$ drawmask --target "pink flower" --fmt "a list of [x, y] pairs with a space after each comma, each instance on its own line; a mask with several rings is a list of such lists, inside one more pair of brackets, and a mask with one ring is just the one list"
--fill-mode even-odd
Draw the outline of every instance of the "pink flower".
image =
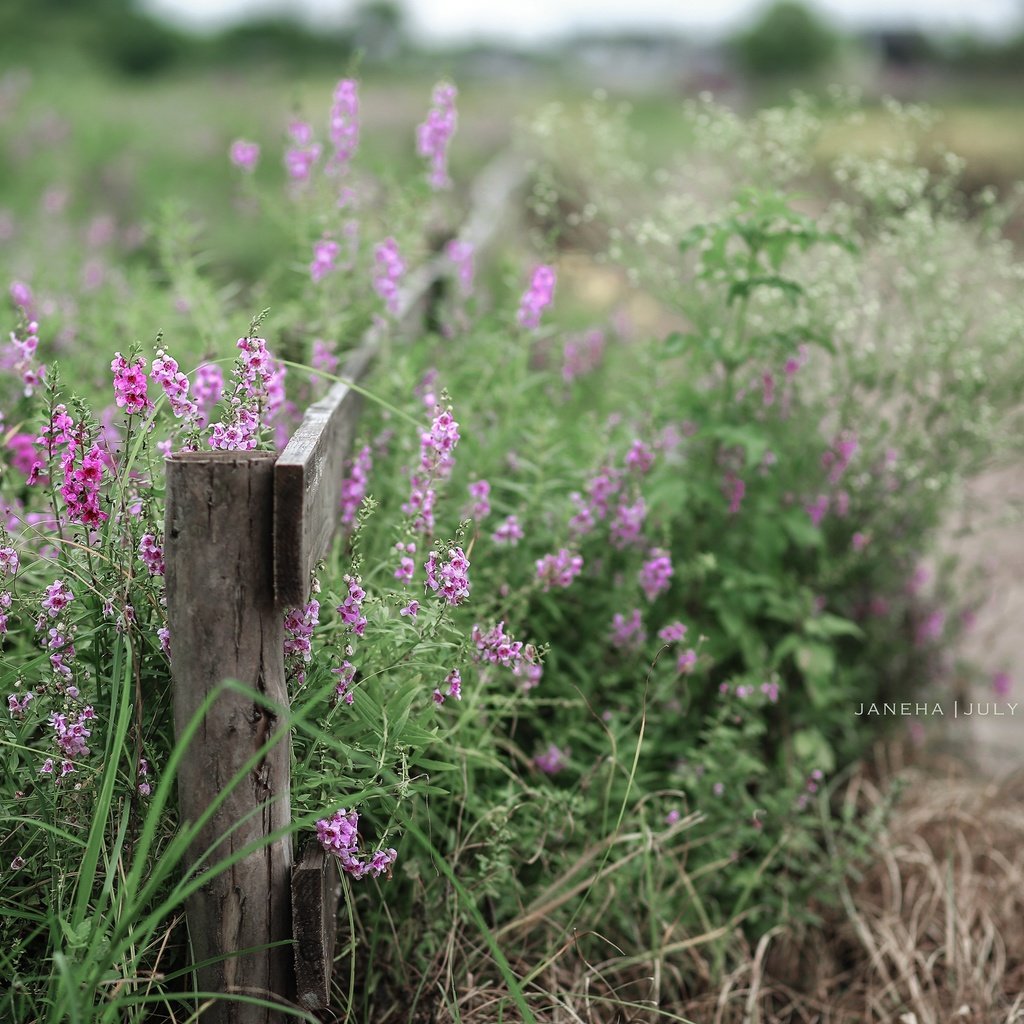
[[583, 561], [581, 555], [572, 555], [568, 549], [562, 548], [555, 554], [548, 554], [536, 561], [536, 576], [545, 592], [549, 591], [552, 587], [567, 588], [582, 571]]
[[533, 329], [539, 328], [541, 311], [552, 303], [556, 281], [556, 274], [553, 267], [546, 265], [539, 265], [534, 269], [529, 287], [523, 294], [517, 316], [518, 323], [522, 328]]
[[447, 561], [436, 552], [431, 552], [425, 565], [427, 588], [439, 594], [450, 606], [456, 606], [468, 598], [470, 591], [468, 572], [470, 564], [461, 547], [449, 548]]
[[556, 745], [551, 743], [544, 752], [534, 757], [534, 765], [545, 774], [552, 775], [556, 774], [566, 767], [568, 751], [563, 751]]
[[495, 544], [514, 546], [524, 537], [524, 533], [515, 515], [509, 515], [499, 526], [492, 535], [492, 539]]
[[1005, 697], [1010, 694], [1012, 687], [1012, 680], [1008, 672], [1003, 671], [995, 673], [992, 679], [993, 692], [1000, 697]]
[[247, 173], [253, 173], [259, 158], [261, 148], [258, 144], [241, 139], [237, 139], [231, 144], [229, 152], [230, 161], [234, 166]]
[[335, 150], [332, 159], [332, 167], [341, 174], [345, 171], [358, 146], [360, 130], [358, 84], [354, 79], [342, 79], [336, 85], [333, 96], [333, 103], [330, 110], [328, 135]]
[[433, 94], [433, 105], [427, 115], [426, 121], [417, 126], [417, 153], [428, 160], [430, 167], [429, 182], [432, 188], [436, 190], [450, 187], [451, 183], [448, 173], [448, 147], [457, 127], [457, 113], [455, 108], [456, 88], [452, 85], [442, 82], [435, 86]]
[[399, 282], [407, 269], [399, 252], [396, 240], [390, 236], [375, 247], [374, 254], [376, 269], [376, 274], [373, 281], [374, 287], [380, 297], [385, 300], [388, 311], [394, 315], [399, 311]]
[[111, 364], [111, 369], [114, 373], [114, 382], [115, 400], [118, 407], [125, 409], [129, 415], [141, 413], [153, 406], [147, 395], [147, 377], [145, 371], [145, 361], [141, 356], [136, 358], [130, 363], [118, 352]]
[[668, 590], [674, 572], [668, 552], [659, 548], [650, 550], [650, 557], [643, 565], [639, 574], [639, 582], [648, 600], [653, 602], [660, 594]]

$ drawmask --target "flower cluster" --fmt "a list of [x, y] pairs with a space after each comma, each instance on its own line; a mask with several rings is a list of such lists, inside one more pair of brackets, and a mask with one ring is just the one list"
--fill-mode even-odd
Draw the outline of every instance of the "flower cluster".
[[[102, 524], [109, 516], [99, 508], [99, 493], [103, 477], [104, 456], [98, 445], [93, 444], [87, 452], [84, 447], [76, 444], [76, 440], [83, 440], [80, 433], [77, 438], [72, 438], [61, 458], [61, 467], [65, 478], [59, 490], [66, 503], [69, 521], [94, 528]], [[82, 453], [80, 462], [76, 462], [76, 454]]]
[[449, 605], [457, 606], [469, 597], [470, 585], [468, 573], [470, 564], [461, 547], [455, 547], [448, 550], [448, 559], [444, 561], [437, 551], [432, 551], [424, 567], [426, 574], [426, 587], [442, 596]]
[[407, 268], [399, 252], [396, 240], [390, 236], [375, 247], [374, 254], [376, 272], [373, 283], [377, 294], [385, 301], [388, 311], [394, 315], [399, 311], [399, 281]]
[[51, 618], [55, 618], [63, 612], [71, 603], [74, 599], [74, 594], [64, 581], [58, 579], [45, 588], [45, 595], [41, 602], [41, 606]]
[[148, 381], [145, 370], [145, 361], [140, 355], [129, 363], [118, 351], [111, 363], [111, 369], [114, 374], [114, 388], [116, 405], [130, 415], [142, 413], [153, 405], [148, 398], [147, 391]]
[[209, 443], [211, 448], [222, 450], [250, 450], [257, 447], [261, 423], [260, 414], [264, 408], [271, 410], [271, 384], [280, 385], [280, 367], [276, 366], [266, 347], [265, 339], [255, 337], [239, 338], [235, 346], [242, 352], [234, 368], [235, 385], [226, 421], [211, 425]]
[[390, 877], [392, 867], [397, 857], [397, 852], [392, 848], [378, 850], [368, 860], [359, 856], [358, 812], [340, 809], [328, 818], [316, 822], [317, 838], [325, 850], [337, 857], [341, 867], [346, 873], [357, 879], [369, 876], [376, 878], [385, 873]]
[[556, 774], [566, 767], [569, 750], [564, 751], [552, 742], [544, 752], [535, 756], [533, 762], [536, 768], [545, 774], [552, 775]]
[[516, 515], [512, 514], [505, 519], [492, 534], [492, 539], [495, 544], [514, 546], [524, 537], [524, 533]]
[[179, 370], [178, 363], [161, 348], [153, 362], [150, 375], [152, 379], [160, 385], [167, 397], [175, 418], [187, 417], [194, 420], [198, 412], [198, 404], [189, 398], [189, 382], [187, 376]]
[[448, 696], [461, 702], [462, 696], [462, 682], [461, 675], [458, 669], [453, 669], [446, 677], [444, 683], [448, 690], [444, 694], [440, 688], [435, 688], [432, 695], [435, 703], [439, 705], [443, 704]]
[[304, 606], [291, 609], [285, 614], [284, 621], [285, 638], [284, 643], [284, 654], [288, 678], [301, 686], [305, 681], [305, 666], [310, 662], [312, 650], [311, 640], [314, 629], [319, 623], [320, 604], [316, 599], [312, 599]]
[[367, 491], [370, 471], [373, 463], [372, 452], [369, 446], [363, 446], [353, 461], [349, 474], [342, 482], [340, 500], [342, 525], [349, 526], [353, 523]]
[[23, 718], [32, 700], [35, 699], [35, 694], [30, 691], [26, 691], [20, 699], [14, 694], [8, 694], [8, 709], [11, 717], [17, 719]]
[[662, 593], [668, 589], [674, 572], [668, 552], [659, 548], [651, 550], [649, 559], [645, 561], [639, 573], [639, 583], [649, 602], [653, 601]]
[[312, 127], [306, 122], [296, 119], [289, 123], [288, 132], [294, 144], [285, 150], [284, 161], [287, 173], [292, 181], [301, 185], [309, 180], [313, 167], [319, 159], [322, 150], [320, 144], [313, 141]]
[[348, 592], [342, 603], [336, 609], [347, 629], [357, 636], [363, 636], [367, 621], [365, 616], [362, 612], [362, 603], [367, 595], [361, 586], [361, 577], [346, 574], [343, 581], [347, 584]]
[[582, 556], [571, 553], [568, 549], [562, 548], [555, 554], [548, 553], [540, 559], [536, 560], [536, 576], [545, 592], [553, 587], [568, 588], [582, 570], [583, 562]]
[[533, 329], [539, 327], [541, 313], [553, 300], [556, 277], [554, 268], [547, 265], [539, 265], [534, 269], [529, 287], [522, 296], [517, 315], [517, 321], [522, 328]]
[[472, 515], [478, 522], [490, 514], [491, 508], [489, 497], [491, 489], [490, 483], [486, 480], [480, 480], [469, 483], [468, 490], [471, 498], [475, 499], [472, 509]]
[[165, 572], [165, 565], [163, 548], [154, 534], [146, 532], [141, 538], [138, 552], [140, 560], [146, 565], [148, 571], [151, 576], [163, 576]]
[[430, 430], [421, 433], [419, 470], [410, 475], [410, 497], [402, 506], [402, 512], [413, 518], [413, 529], [432, 533], [434, 526], [433, 506], [436, 500], [436, 493], [433, 485], [436, 479], [448, 479], [454, 466], [454, 450], [460, 439], [458, 423], [454, 419], [450, 408], [436, 407]]
[[329, 114], [329, 137], [334, 150], [330, 168], [339, 173], [344, 173], [358, 146], [360, 126], [359, 121], [359, 108], [358, 83], [351, 79], [342, 79], [336, 85]]
[[[38, 334], [39, 326], [37, 321], [30, 319], [27, 324], [24, 337], [20, 338], [12, 331], [10, 335], [11, 347], [13, 351], [13, 372], [21, 377], [25, 396], [30, 397], [41, 384], [45, 375], [45, 367], [37, 361], [36, 356], [39, 340]], [[16, 282], [11, 286], [12, 296], [15, 292], [15, 286], [20, 283]], [[28, 291], [27, 303], [31, 304], [31, 292]], [[29, 289], [26, 284], [22, 288]], [[23, 304], [22, 309], [27, 309]]]
[[417, 153], [428, 161], [430, 167], [429, 182], [434, 190], [450, 187], [451, 183], [448, 173], [448, 147], [457, 127], [457, 113], [455, 107], [457, 91], [453, 85], [442, 82], [435, 86], [432, 98], [433, 104], [424, 122], [417, 126]]
[[229, 154], [231, 163], [244, 172], [250, 173], [254, 171], [260, 155], [260, 146], [256, 143], [241, 139], [237, 139], [230, 145]]
[[646, 505], [642, 496], [638, 496], [633, 502], [623, 501], [618, 504], [610, 528], [610, 536], [612, 544], [616, 547], [621, 549], [638, 543], [641, 539], [641, 535], [646, 516]]
[[66, 715], [55, 712], [50, 716], [50, 724], [54, 730], [57, 744], [66, 757], [71, 758], [88, 756], [90, 751], [86, 741], [91, 735], [91, 730], [86, 727], [86, 723], [95, 718], [94, 708], [87, 706], [71, 721]]
[[318, 283], [326, 276], [335, 269], [340, 248], [338, 243], [327, 238], [323, 238], [313, 244], [313, 258], [309, 266], [310, 277], [314, 283]]
[[416, 542], [397, 542], [394, 549], [400, 553], [399, 565], [394, 572], [394, 578], [404, 583], [412, 582], [415, 571], [415, 563], [412, 556], [416, 551]]
[[828, 474], [829, 483], [833, 485], [838, 484], [848, 468], [849, 464], [859, 447], [857, 437], [853, 431], [843, 431], [835, 439], [830, 447], [823, 455], [821, 461], [822, 467]]
[[613, 647], [620, 649], [635, 649], [641, 646], [646, 640], [646, 633], [644, 629], [640, 610], [635, 608], [627, 619], [622, 613], [615, 613], [613, 617], [610, 641]]

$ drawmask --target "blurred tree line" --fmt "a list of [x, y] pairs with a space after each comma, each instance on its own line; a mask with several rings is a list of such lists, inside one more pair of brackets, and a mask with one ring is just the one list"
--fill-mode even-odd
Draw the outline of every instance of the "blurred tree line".
[[149, 76], [180, 68], [222, 67], [243, 62], [249, 66], [267, 65], [290, 70], [321, 64], [335, 69], [358, 53], [364, 62], [394, 59], [409, 47], [403, 8], [394, 0], [366, 0], [356, 6], [346, 24], [334, 29], [312, 28], [287, 15], [258, 17], [211, 35], [190, 34], [146, 13], [135, 0], [0, 0], [0, 62], [7, 66], [52, 63], [71, 53], [113, 72], [129, 76]]

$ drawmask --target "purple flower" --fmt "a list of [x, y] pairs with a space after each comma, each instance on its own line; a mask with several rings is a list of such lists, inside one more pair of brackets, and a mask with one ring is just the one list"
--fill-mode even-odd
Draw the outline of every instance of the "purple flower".
[[470, 564], [462, 548], [456, 547], [448, 550], [448, 559], [444, 560], [437, 552], [431, 552], [425, 565], [427, 588], [441, 595], [449, 605], [456, 606], [468, 598], [470, 591], [468, 572]]
[[340, 249], [339, 244], [331, 239], [323, 238], [313, 244], [313, 259], [309, 266], [310, 277], [314, 283], [319, 283], [324, 277], [335, 269], [336, 262]]
[[548, 554], [536, 561], [536, 575], [545, 593], [553, 587], [568, 588], [582, 570], [583, 562], [582, 556], [572, 554], [568, 549], [562, 548], [555, 554]]
[[509, 515], [498, 527], [491, 536], [495, 544], [514, 546], [524, 537], [524, 533], [519, 523], [516, 515]]
[[376, 272], [373, 283], [378, 295], [385, 300], [388, 311], [394, 315], [399, 311], [399, 281], [407, 268], [399, 252], [395, 238], [389, 237], [375, 247], [374, 253]]
[[674, 572], [668, 552], [659, 548], [650, 550], [650, 557], [643, 565], [639, 573], [639, 582], [648, 600], [653, 602], [659, 595], [668, 589]]
[[533, 271], [530, 284], [522, 297], [517, 315], [517, 320], [520, 326], [527, 329], [535, 329], [539, 326], [541, 313], [553, 300], [556, 278], [554, 267], [539, 264]]
[[535, 756], [533, 760], [535, 766], [541, 771], [549, 775], [554, 775], [566, 767], [568, 750], [564, 751], [552, 742], [544, 752]]
[[332, 162], [333, 168], [341, 173], [345, 171], [358, 146], [360, 126], [359, 121], [359, 108], [358, 83], [351, 79], [342, 79], [336, 85], [333, 96], [333, 102], [329, 116], [329, 135], [334, 151]]
[[250, 173], [254, 171], [260, 155], [260, 145], [243, 139], [237, 139], [230, 146], [229, 154], [231, 163], [244, 172]]
[[448, 173], [448, 148], [457, 126], [457, 113], [455, 108], [456, 88], [451, 84], [442, 82], [436, 85], [433, 92], [433, 104], [424, 122], [417, 126], [417, 153], [429, 162], [430, 172], [428, 180], [432, 188], [436, 190], [450, 187], [451, 183]]
[[445, 251], [448, 258], [455, 266], [460, 289], [463, 296], [468, 296], [472, 294], [474, 282], [474, 248], [471, 243], [453, 239], [448, 244]]
[[640, 609], [634, 609], [628, 619], [621, 613], [617, 613], [613, 616], [610, 640], [613, 647], [620, 649], [637, 649], [646, 641], [646, 633], [644, 629]]
[[345, 575], [344, 580], [348, 587], [348, 594], [340, 605], [336, 609], [347, 629], [351, 630], [356, 636], [363, 636], [367, 621], [362, 612], [362, 603], [367, 595], [361, 586], [361, 580], [359, 576]]

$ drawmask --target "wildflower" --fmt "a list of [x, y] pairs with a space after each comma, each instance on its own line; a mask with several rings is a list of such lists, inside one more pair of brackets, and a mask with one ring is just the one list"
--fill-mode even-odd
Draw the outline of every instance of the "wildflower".
[[646, 639], [646, 633], [643, 626], [641, 613], [639, 609], [634, 609], [628, 619], [621, 613], [614, 613], [610, 638], [612, 646], [619, 649], [636, 648], [642, 645]]
[[477, 480], [468, 485], [469, 495], [476, 500], [472, 510], [473, 517], [479, 520], [490, 514], [491, 508], [489, 498], [491, 487], [487, 480]]
[[643, 497], [638, 497], [631, 503], [624, 501], [620, 502], [616, 509], [610, 528], [610, 536], [613, 546], [620, 549], [637, 543], [640, 538], [642, 529], [646, 516], [646, 505]]
[[674, 807], [665, 815], [665, 825], [671, 826], [677, 823], [681, 817], [680, 811]]
[[313, 259], [309, 267], [310, 275], [313, 282], [318, 283], [329, 273], [335, 269], [335, 265], [339, 252], [339, 244], [331, 239], [323, 238], [313, 244]]
[[692, 649], [688, 649], [680, 654], [677, 660], [677, 672], [681, 674], [688, 674], [692, 672], [697, 662], [697, 653]]
[[88, 755], [90, 751], [86, 741], [92, 735], [85, 723], [95, 717], [92, 707], [87, 707], [73, 720], [69, 720], [66, 715], [55, 712], [51, 714], [50, 725], [54, 730], [57, 744], [68, 758]]
[[159, 627], [157, 630], [157, 635], [161, 650], [165, 655], [170, 656], [170, 631], [168, 627]]
[[148, 797], [151, 793], [151, 787], [147, 777], [149, 773], [149, 764], [146, 758], [140, 757], [138, 762], [137, 771], [137, 791], [141, 796]]
[[554, 586], [566, 589], [582, 571], [583, 561], [582, 556], [571, 554], [568, 549], [562, 548], [555, 554], [548, 554], [536, 561], [536, 576], [545, 592], [550, 590]]
[[158, 543], [154, 533], [145, 533], [140, 540], [139, 551], [139, 558], [146, 566], [151, 576], [163, 576], [165, 572], [165, 565], [162, 546]]
[[334, 148], [331, 167], [339, 173], [344, 173], [358, 146], [360, 125], [359, 120], [359, 108], [358, 83], [351, 79], [342, 79], [336, 85], [330, 110], [328, 135]]
[[446, 677], [445, 682], [447, 686], [447, 696], [457, 700], [461, 701], [462, 697], [462, 690], [461, 692], [462, 682], [461, 675], [458, 669], [452, 669]]
[[452, 84], [442, 82], [435, 86], [432, 98], [433, 104], [424, 122], [417, 126], [417, 153], [428, 160], [430, 167], [429, 182], [432, 188], [436, 190], [450, 187], [451, 183], [448, 173], [448, 147], [457, 127], [457, 115], [455, 107], [456, 89]]
[[46, 588], [44, 598], [40, 604], [50, 617], [56, 617], [73, 601], [74, 595], [70, 588], [61, 580], [56, 580]]
[[680, 622], [676, 622], [663, 627], [658, 633], [658, 637], [666, 643], [670, 643], [681, 642], [685, 637], [688, 631], [688, 627]]
[[635, 439], [626, 455], [625, 461], [628, 468], [639, 475], [644, 475], [650, 470], [654, 462], [654, 453], [641, 439]]
[[851, 431], [843, 431], [835, 439], [829, 449], [823, 455], [821, 461], [822, 466], [828, 473], [829, 484], [836, 485], [845, 473], [851, 460], [858, 449], [858, 441], [856, 435]]
[[471, 636], [477, 650], [476, 660], [489, 662], [507, 667], [514, 668], [523, 656], [523, 644], [504, 632], [504, 621], [500, 621], [484, 634], [477, 623], [473, 627]]
[[8, 709], [11, 717], [17, 719], [23, 718], [27, 710], [29, 705], [35, 696], [31, 691], [27, 691], [20, 699], [14, 694], [8, 695]]
[[931, 613], [920, 623], [915, 631], [915, 645], [921, 646], [938, 639], [944, 630], [945, 622], [945, 613], [940, 608]]
[[416, 550], [416, 545], [414, 541], [407, 544], [403, 542], [397, 542], [394, 549], [401, 554], [399, 567], [394, 571], [394, 578], [406, 583], [412, 581], [415, 571], [415, 563], [412, 557]]
[[362, 613], [362, 603], [366, 595], [360, 585], [361, 579], [357, 576], [345, 575], [344, 580], [348, 587], [348, 594], [336, 610], [349, 630], [358, 636], [363, 636], [367, 620]]
[[152, 364], [151, 378], [159, 384], [167, 397], [173, 413], [178, 418], [186, 417], [194, 418], [199, 410], [197, 404], [189, 398], [189, 382], [187, 376], [179, 370], [178, 363], [161, 348]]
[[643, 565], [639, 573], [639, 582], [648, 600], [653, 602], [658, 595], [664, 592], [669, 588], [671, 578], [674, 572], [668, 552], [659, 548], [650, 550], [650, 557]]
[[426, 587], [442, 596], [449, 605], [456, 606], [468, 598], [470, 590], [468, 571], [470, 564], [461, 547], [448, 549], [448, 561], [443, 561], [438, 552], [431, 552], [424, 566], [427, 578]]
[[141, 413], [153, 406], [147, 395], [147, 377], [145, 371], [145, 361], [140, 355], [129, 363], [118, 351], [111, 363], [111, 369], [114, 373], [114, 380], [113, 384], [116, 404], [130, 415]]
[[867, 546], [870, 541], [870, 535], [859, 531], [854, 533], [851, 539], [851, 546], [854, 551], [859, 553]]
[[260, 146], [256, 143], [241, 139], [236, 139], [231, 145], [229, 151], [229, 158], [233, 165], [246, 173], [253, 173], [260, 155]]
[[508, 516], [498, 527], [492, 535], [492, 539], [495, 544], [514, 546], [524, 537], [524, 533], [518, 521], [517, 516], [513, 514]]
[[414, 618], [417, 616], [419, 609], [419, 602], [416, 600], [412, 600], [400, 610], [400, 615]]
[[725, 786], [723, 782], [720, 781], [713, 784], [712, 789], [713, 794], [717, 797], [721, 797], [725, 791]]
[[556, 277], [555, 269], [547, 265], [539, 265], [534, 269], [529, 287], [522, 296], [516, 320], [522, 328], [534, 329], [539, 326], [541, 313], [553, 300]]
[[827, 495], [818, 495], [814, 501], [805, 505], [805, 509], [810, 519], [813, 526], [819, 526], [828, 510], [829, 506], [829, 499]]
[[997, 696], [1005, 697], [1010, 694], [1012, 687], [1012, 681], [1008, 672], [1000, 671], [993, 676], [992, 681], [993, 690]]
[[341, 524], [348, 527], [354, 522], [359, 508], [367, 493], [369, 472], [372, 470], [373, 460], [371, 449], [367, 446], [363, 446], [353, 461], [348, 476], [342, 481], [340, 501], [341, 507]]
[[335, 667], [331, 669], [332, 674], [338, 675], [339, 680], [335, 687], [335, 700], [341, 700], [351, 706], [354, 702], [354, 694], [351, 690], [357, 668], [345, 659], [340, 667]]
[[220, 367], [214, 363], [203, 363], [197, 368], [193, 391], [199, 409], [197, 417], [198, 426], [205, 426], [209, 419], [209, 414], [212, 409], [220, 400], [223, 393], [224, 382], [223, 373]]
[[12, 546], [0, 547], [0, 575], [14, 576], [18, 571], [20, 563], [18, 553]]
[[394, 315], [399, 311], [399, 281], [407, 268], [399, 252], [397, 243], [393, 237], [389, 237], [375, 247], [374, 254], [377, 271], [373, 283], [378, 295], [385, 301], [388, 311]]
[[317, 838], [325, 850], [337, 857], [342, 870], [356, 878], [368, 876], [378, 877], [385, 872], [389, 873], [397, 857], [396, 851], [392, 848], [375, 852], [368, 861], [359, 856], [358, 812], [341, 809], [330, 817], [316, 822]]
[[39, 774], [44, 775], [49, 775], [53, 773], [55, 769], [55, 763], [53, 758], [47, 757], [39, 769]]
[[319, 159], [323, 148], [313, 140], [312, 129], [309, 123], [295, 119], [289, 123], [288, 132], [294, 144], [285, 150], [284, 163], [288, 176], [294, 182], [301, 185], [309, 180], [313, 167]]
[[305, 670], [303, 666], [310, 662], [312, 648], [311, 639], [314, 629], [319, 623], [320, 604], [316, 599], [312, 599], [304, 606], [290, 609], [284, 616], [284, 655], [288, 675], [300, 686], [305, 680]]
[[761, 684], [760, 688], [760, 692], [767, 697], [769, 703], [774, 704], [778, 702], [779, 696], [779, 684], [774, 681], [770, 681]]
[[552, 742], [544, 752], [534, 757], [533, 762], [538, 769], [548, 775], [554, 775], [566, 767], [568, 751], [564, 751]]

